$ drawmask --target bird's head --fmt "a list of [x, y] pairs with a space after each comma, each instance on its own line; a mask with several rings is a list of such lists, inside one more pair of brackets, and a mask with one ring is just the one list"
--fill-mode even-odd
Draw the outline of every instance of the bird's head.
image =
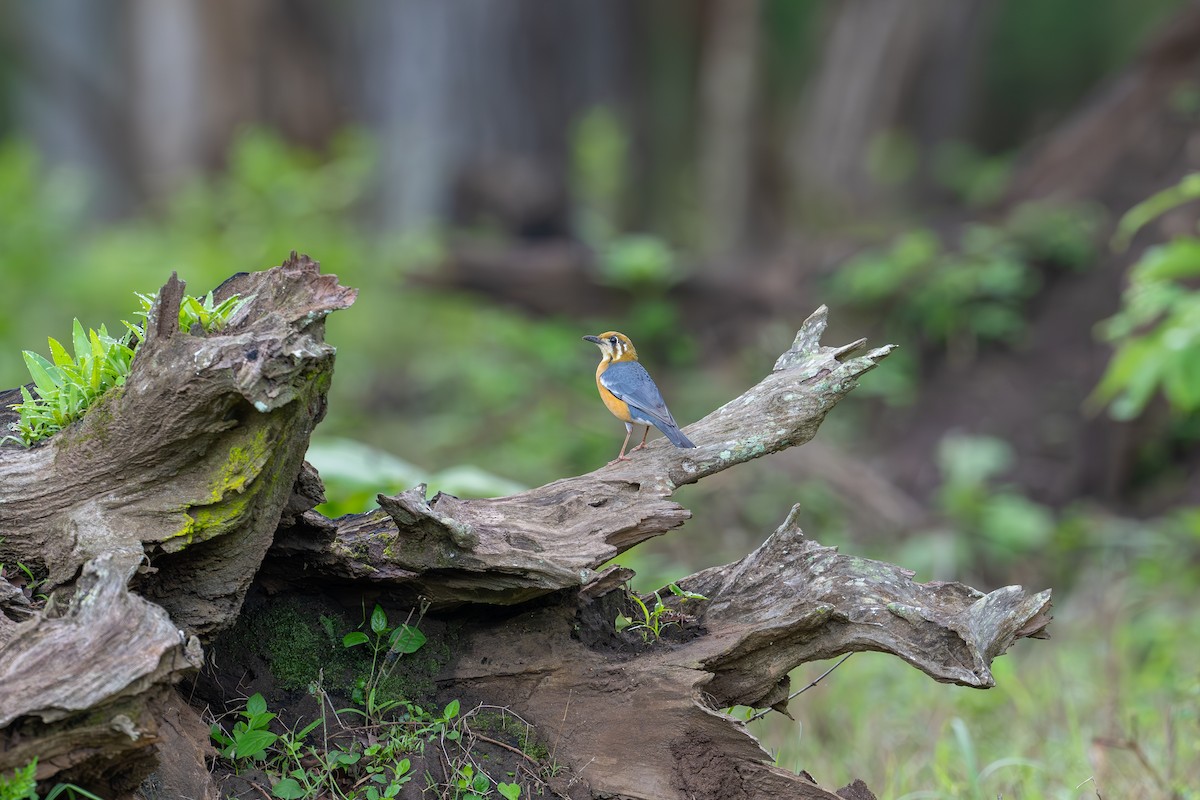
[[593, 335], [583, 336], [584, 340], [594, 343], [600, 348], [603, 359], [613, 362], [637, 360], [637, 353], [630, 339], [622, 333], [610, 331], [597, 336]]

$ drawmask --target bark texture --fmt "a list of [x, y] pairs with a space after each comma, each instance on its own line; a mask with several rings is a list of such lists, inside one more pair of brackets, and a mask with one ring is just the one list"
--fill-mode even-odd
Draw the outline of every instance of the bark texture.
[[201, 724], [172, 686], [203, 663], [202, 645], [237, 620], [252, 580], [271, 604], [293, 597], [382, 597], [394, 605], [429, 597], [437, 623], [456, 631], [450, 659], [433, 678], [444, 693], [508, 705], [535, 726], [575, 778], [570, 796], [652, 798], [871, 797], [861, 784], [831, 794], [807, 777], [778, 769], [742, 724], [719, 710], [738, 703], [786, 710], [789, 670], [801, 663], [858, 650], [891, 652], [938, 680], [983, 688], [993, 684], [990, 663], [1017, 638], [1042, 635], [1050, 597], [1009, 586], [986, 594], [959, 584], [919, 584], [900, 567], [840, 554], [803, 536], [792, 514], [759, 549], [736, 562], [680, 579], [679, 585], [708, 599], [668, 602], [674, 635], [650, 644], [612, 624], [630, 602], [623, 587], [631, 572], [601, 565], [640, 542], [679, 527], [690, 513], [670, 498], [677, 487], [811, 439], [827, 412], [891, 349], [821, 345], [827, 311], [814, 312], [764, 380], [687, 429], [698, 448], [684, 451], [659, 441], [625, 462], [505, 498], [473, 500], [427, 495], [423, 486], [380, 500], [381, 510], [329, 520], [312, 510], [323, 495], [318, 475], [301, 461], [309, 435], [323, 414], [334, 351], [323, 340], [323, 316], [351, 304], [356, 294], [296, 255], [279, 268], [231, 277], [216, 293], [253, 298], [218, 334], [177, 330], [183, 284], [173, 278], [161, 291], [128, 381], [76, 423], [37, 447], [0, 447], [0, 560], [36, 564], [51, 600], [40, 608], [7, 580], [0, 584], [0, 771], [38, 757], [41, 777], [86, 775], [118, 794], [207, 797], [214, 792], [202, 765], [208, 746]]

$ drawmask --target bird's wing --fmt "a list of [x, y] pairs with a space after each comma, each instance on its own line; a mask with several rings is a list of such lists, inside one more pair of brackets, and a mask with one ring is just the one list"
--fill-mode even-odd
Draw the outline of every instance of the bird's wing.
[[610, 365], [600, 376], [600, 383], [617, 397], [629, 405], [632, 411], [640, 412], [650, 421], [656, 424], [660, 423], [675, 427], [677, 426], [659, 390], [644, 367], [636, 362], [618, 362]]

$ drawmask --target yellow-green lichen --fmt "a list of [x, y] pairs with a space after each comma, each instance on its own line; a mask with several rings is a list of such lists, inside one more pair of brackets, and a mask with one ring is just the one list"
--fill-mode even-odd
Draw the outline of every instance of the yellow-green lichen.
[[272, 451], [268, 444], [268, 430], [264, 427], [255, 427], [251, 436], [241, 444], [229, 447], [225, 461], [217, 471], [211, 486], [209, 503], [217, 503], [232, 493], [242, 493], [251, 482], [258, 476], [269, 459]]

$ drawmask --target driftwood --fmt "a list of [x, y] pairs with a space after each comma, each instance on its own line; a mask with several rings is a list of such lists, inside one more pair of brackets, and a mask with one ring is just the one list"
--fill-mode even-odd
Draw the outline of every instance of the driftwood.
[[992, 686], [990, 662], [1019, 637], [1040, 635], [1048, 620], [1049, 595], [1009, 587], [985, 594], [958, 584], [916, 583], [903, 568], [844, 555], [804, 537], [792, 514], [759, 549], [737, 562], [679, 579], [679, 586], [709, 598], [676, 608], [687, 636], [649, 645], [612, 627], [630, 572], [601, 566], [633, 545], [682, 525], [690, 513], [670, 498], [676, 488], [751, 459], [807, 442], [829, 411], [891, 348], [822, 347], [826, 309], [813, 313], [765, 380], [686, 430], [699, 448], [679, 451], [660, 440], [626, 462], [506, 498], [468, 501], [415, 489], [380, 500], [381, 510], [330, 520], [311, 510], [321, 498], [320, 478], [301, 461], [310, 433], [323, 415], [334, 350], [323, 341], [323, 316], [352, 304], [355, 293], [295, 254], [283, 267], [230, 279], [215, 294], [254, 296], [227, 328], [213, 335], [179, 331], [174, 322], [183, 287], [175, 278], [164, 287], [128, 381], [73, 426], [33, 449], [0, 446], [0, 561], [25, 563], [44, 576], [49, 602], [35, 612], [9, 583], [0, 580], [0, 771], [39, 757], [39, 778], [86, 775], [117, 793], [134, 792], [146, 775], [181, 796], [209, 796], [203, 728], [172, 687], [201, 664], [203, 647], [236, 621], [252, 581], [273, 593], [375, 594], [395, 604], [429, 598], [433, 616], [459, 626], [451, 659], [434, 679], [445, 693], [511, 707], [556, 744], [556, 758], [576, 775], [571, 797], [870, 797], [860, 784], [832, 794], [804, 777], [777, 768], [742, 724], [719, 711], [736, 703], [786, 711], [789, 670], [801, 663], [860, 650], [891, 652], [938, 680], [979, 687]]

